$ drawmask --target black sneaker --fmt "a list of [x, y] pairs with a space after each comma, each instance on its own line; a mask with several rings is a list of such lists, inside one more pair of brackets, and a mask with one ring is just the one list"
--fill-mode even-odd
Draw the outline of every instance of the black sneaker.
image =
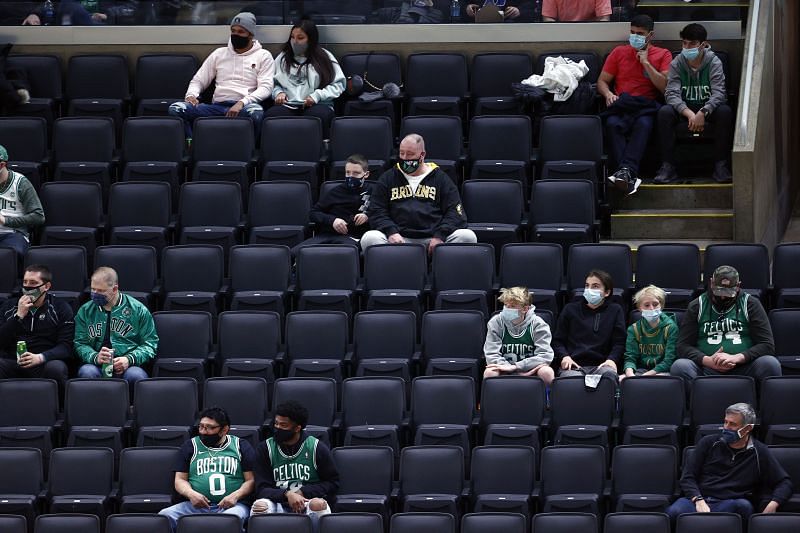
[[670, 184], [679, 181], [679, 178], [675, 166], [668, 162], [664, 162], [661, 166], [656, 175], [654, 179], [654, 184]]
[[628, 183], [634, 179], [630, 171], [627, 167], [620, 167], [616, 172], [608, 176], [608, 180], [617, 188], [623, 191], [628, 191]]
[[726, 161], [719, 161], [715, 163], [715, 164], [712, 176], [713, 180], [718, 183], [722, 184], [731, 183], [732, 181], [732, 175], [729, 169]]

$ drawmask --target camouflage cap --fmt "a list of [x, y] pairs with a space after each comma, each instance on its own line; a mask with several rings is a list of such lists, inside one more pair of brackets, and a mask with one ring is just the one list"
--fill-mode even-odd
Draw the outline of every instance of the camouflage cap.
[[739, 281], [739, 274], [737, 270], [731, 266], [725, 265], [721, 265], [712, 273], [711, 288], [714, 295], [724, 297], [736, 297]]
[[5, 147], [1, 145], [0, 146], [0, 161], [4, 162], [8, 161], [8, 153]]

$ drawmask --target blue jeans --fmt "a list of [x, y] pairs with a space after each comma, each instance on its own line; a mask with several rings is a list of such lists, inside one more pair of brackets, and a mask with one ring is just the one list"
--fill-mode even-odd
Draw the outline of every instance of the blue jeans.
[[636, 119], [630, 127], [627, 119], [621, 116], [613, 115], [607, 118], [605, 124], [607, 145], [612, 167], [615, 170], [625, 166], [638, 175], [639, 164], [645, 152], [655, 121], [655, 115], [645, 115]]
[[[147, 374], [141, 367], [131, 366], [121, 375], [115, 374], [112, 376], [116, 378], [121, 378], [128, 382], [132, 389], [137, 381], [148, 378]], [[77, 374], [79, 378], [101, 378], [101, 369], [99, 366], [92, 364], [84, 364], [80, 366]]]
[[250, 514], [250, 508], [246, 505], [242, 503], [238, 503], [229, 509], [223, 510], [216, 504], [211, 504], [210, 508], [196, 508], [188, 501], [184, 501], [161, 510], [158, 514], [165, 516], [169, 519], [170, 525], [173, 532], [176, 530], [178, 519], [183, 516], [193, 514], [223, 513], [228, 514], [234, 514], [239, 518], [244, 531], [244, 522]]
[[[174, 102], [169, 107], [169, 115], [177, 117], [182, 119], [184, 123], [185, 134], [187, 138], [192, 138], [192, 125], [195, 119], [200, 117], [217, 116], [224, 116], [227, 112], [236, 102], [219, 102], [211, 104], [207, 104], [201, 103], [195, 106], [187, 102]], [[260, 104], [250, 103], [245, 105], [238, 115], [240, 116], [250, 118], [254, 125], [254, 130], [256, 143], [260, 135], [261, 125], [264, 112], [263, 108]]]
[[0, 247], [11, 248], [16, 252], [19, 258], [24, 257], [29, 246], [29, 241], [23, 234], [16, 231], [5, 233], [0, 233]]
[[[753, 506], [748, 500], [743, 498], [735, 499], [719, 500], [715, 498], [705, 498], [707, 504], [712, 512], [722, 512], [739, 514], [746, 523], [753, 511]], [[690, 499], [686, 498], [679, 498], [665, 510], [671, 520], [674, 523], [680, 514], [691, 513], [697, 512], [695, 503], [692, 503]]]

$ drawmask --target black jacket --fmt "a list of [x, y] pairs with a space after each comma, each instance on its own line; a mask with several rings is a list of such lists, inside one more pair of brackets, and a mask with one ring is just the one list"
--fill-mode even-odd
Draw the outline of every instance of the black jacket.
[[443, 240], [457, 229], [467, 228], [467, 218], [463, 208], [458, 190], [450, 177], [440, 167], [435, 166], [422, 180], [414, 194], [402, 172], [395, 166], [381, 175], [373, 188], [368, 214], [371, 228], [388, 235], [398, 233], [404, 237], [422, 239], [436, 237]]
[[365, 181], [363, 187], [356, 191], [349, 189], [345, 184], [341, 184], [330, 190], [318, 200], [311, 210], [309, 219], [317, 225], [317, 232], [323, 234], [338, 234], [332, 226], [335, 219], [340, 218], [348, 224], [348, 235], [359, 239], [368, 228], [370, 224], [355, 225], [354, 218], [359, 213], [366, 213], [369, 206], [371, 190], [374, 182]]
[[64, 360], [73, 358], [74, 318], [73, 311], [69, 305], [50, 294], [46, 294], [43, 305], [34, 313], [30, 311], [22, 321], [16, 319], [16, 314], [19, 298], [9, 298], [0, 308], [0, 355], [4, 358], [16, 358], [16, 341], [26, 341], [28, 351], [32, 353], [40, 353], [44, 356], [46, 361], [59, 359]]
[[750, 441], [753, 445], [741, 450], [734, 450], [722, 441], [718, 435], [708, 435], [701, 439], [685, 464], [680, 482], [682, 491], [687, 498], [698, 496], [711, 497], [719, 499], [731, 499], [748, 497], [752, 494], [775, 501], [782, 505], [792, 496], [792, 484], [789, 476], [766, 445], [751, 437]]
[[555, 355], [554, 364], [558, 364], [564, 356], [569, 355], [579, 366], [598, 366], [608, 359], [613, 360], [617, 365], [618, 369], [622, 369], [626, 338], [626, 330], [624, 312], [620, 305], [606, 300], [596, 309], [590, 308], [583, 297], [567, 304], [560, 315], [552, 342]]

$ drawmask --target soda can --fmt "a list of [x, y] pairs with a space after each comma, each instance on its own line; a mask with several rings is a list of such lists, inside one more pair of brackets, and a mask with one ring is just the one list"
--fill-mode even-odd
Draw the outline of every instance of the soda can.
[[20, 359], [23, 353], [27, 352], [27, 345], [26, 341], [18, 341], [16, 347], [16, 351], [17, 361], [19, 362]]
[[110, 348], [109, 352], [112, 359], [111, 362], [103, 364], [101, 368], [101, 373], [103, 378], [109, 378], [113, 377], [113, 366], [114, 350]]

